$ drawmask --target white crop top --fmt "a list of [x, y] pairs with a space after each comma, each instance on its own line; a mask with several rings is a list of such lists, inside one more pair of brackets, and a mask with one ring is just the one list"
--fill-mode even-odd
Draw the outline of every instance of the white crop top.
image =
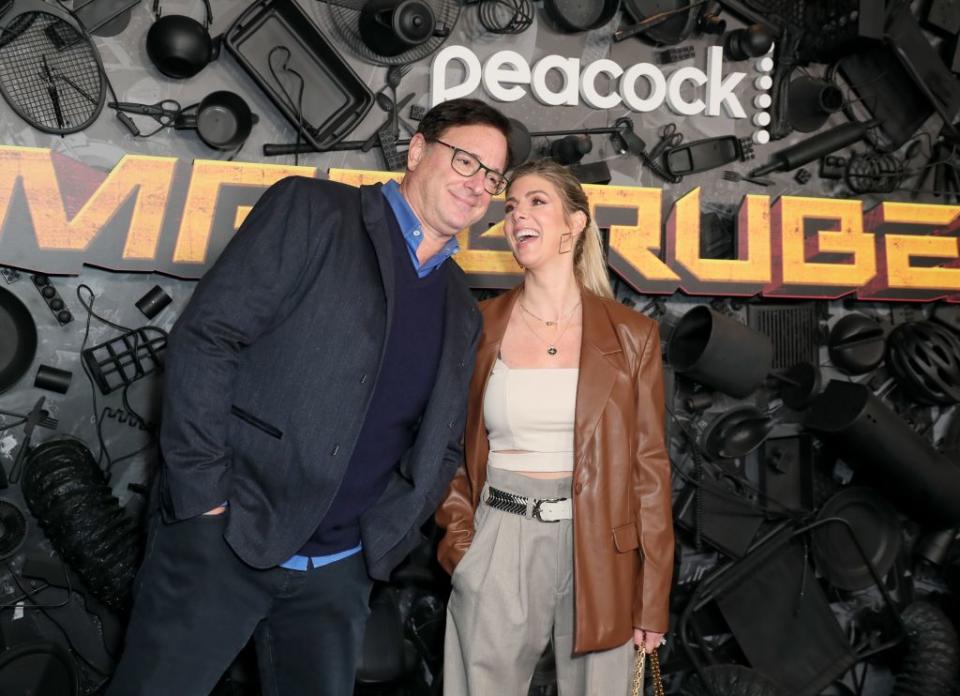
[[[521, 471], [561, 472], [573, 470], [573, 454], [576, 395], [579, 373], [578, 368], [555, 368], [529, 369], [511, 368], [498, 358], [495, 363], [484, 394], [483, 412], [490, 445], [489, 464], [497, 468]], [[506, 452], [506, 450], [522, 450], [522, 452]]]

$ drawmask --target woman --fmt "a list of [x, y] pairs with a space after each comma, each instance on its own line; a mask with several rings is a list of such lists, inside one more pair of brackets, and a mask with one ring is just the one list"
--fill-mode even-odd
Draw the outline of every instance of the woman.
[[664, 440], [662, 368], [657, 323], [613, 300], [597, 227], [592, 223], [586, 194], [567, 169], [549, 160], [519, 166], [507, 190], [504, 227], [509, 246], [525, 273], [522, 285], [481, 305], [484, 322], [468, 404], [464, 460], [436, 516], [446, 532], [439, 549], [440, 563], [453, 575], [445, 648], [444, 684], [446, 696], [525, 696], [536, 664], [548, 641], [553, 641], [561, 696], [588, 696], [629, 693], [635, 645], [654, 650], [666, 632], [673, 561], [670, 472]]

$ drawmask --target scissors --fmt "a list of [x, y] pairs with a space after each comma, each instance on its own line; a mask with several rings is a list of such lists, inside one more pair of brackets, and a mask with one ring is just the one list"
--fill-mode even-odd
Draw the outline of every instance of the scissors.
[[[166, 128], [173, 126], [183, 110], [179, 102], [171, 99], [166, 99], [153, 104], [146, 104], [131, 102], [108, 102], [107, 106], [115, 110], [117, 116], [121, 121], [134, 136], [148, 137]], [[159, 125], [157, 128], [147, 133], [142, 133], [139, 128], [127, 114], [133, 114], [152, 117]]]
[[677, 127], [673, 122], [663, 127], [660, 131], [661, 139], [649, 153], [649, 157], [654, 160], [661, 156], [668, 148], [672, 148], [678, 146], [683, 140], [683, 135], [677, 131]]

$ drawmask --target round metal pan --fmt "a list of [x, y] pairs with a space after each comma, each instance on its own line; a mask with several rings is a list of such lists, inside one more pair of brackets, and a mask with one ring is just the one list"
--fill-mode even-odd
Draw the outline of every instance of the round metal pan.
[[10, 388], [26, 373], [33, 361], [37, 347], [37, 332], [35, 323], [27, 307], [12, 292], [0, 287], [0, 394]]
[[59, 696], [76, 696], [79, 692], [79, 679], [76, 664], [68, 651], [58, 643], [44, 640], [39, 640], [17, 644], [4, 650], [0, 658], [0, 693], [10, 696], [30, 694], [55, 694]]
[[195, 129], [203, 142], [209, 147], [220, 150], [230, 150], [240, 147], [245, 141], [258, 119], [251, 111], [245, 100], [234, 92], [221, 90], [208, 94], [189, 114], [185, 108], [176, 118], [174, 125], [177, 130]]
[[[896, 511], [878, 492], [866, 487], [852, 487], [841, 491], [829, 499], [820, 510], [816, 519], [841, 518], [849, 523], [867, 558], [873, 565], [881, 578], [891, 569], [901, 547], [901, 530]], [[848, 532], [839, 524], [831, 524], [816, 529], [813, 534], [813, 549], [819, 570], [834, 587], [845, 590], [861, 590], [873, 586], [873, 579], [863, 558], [858, 552]]]
[[[700, 5], [684, 12], [680, 12], [656, 24], [637, 36], [655, 44], [672, 45], [684, 41], [693, 31], [696, 26], [698, 18], [705, 5]], [[640, 22], [654, 15], [683, 8], [691, 5], [691, 0], [623, 0], [623, 9], [633, 22]]]
[[589, 30], [602, 26], [611, 20], [620, 7], [620, 0], [544, 0], [544, 9], [553, 24], [566, 33], [575, 33]]
[[233, 92], [222, 90], [209, 94], [200, 103], [196, 119], [196, 125], [199, 137], [211, 148], [223, 150], [231, 150], [240, 146], [248, 137], [256, 120], [245, 100]]

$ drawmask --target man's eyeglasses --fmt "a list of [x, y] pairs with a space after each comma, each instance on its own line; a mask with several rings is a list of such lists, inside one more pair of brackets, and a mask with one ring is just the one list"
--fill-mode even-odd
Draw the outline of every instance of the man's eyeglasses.
[[451, 166], [453, 170], [463, 177], [471, 177], [481, 170], [485, 171], [484, 184], [484, 189], [492, 195], [497, 195], [503, 192], [507, 185], [507, 178], [502, 174], [486, 166], [473, 154], [436, 138], [432, 141], [445, 146], [453, 150], [451, 161]]

